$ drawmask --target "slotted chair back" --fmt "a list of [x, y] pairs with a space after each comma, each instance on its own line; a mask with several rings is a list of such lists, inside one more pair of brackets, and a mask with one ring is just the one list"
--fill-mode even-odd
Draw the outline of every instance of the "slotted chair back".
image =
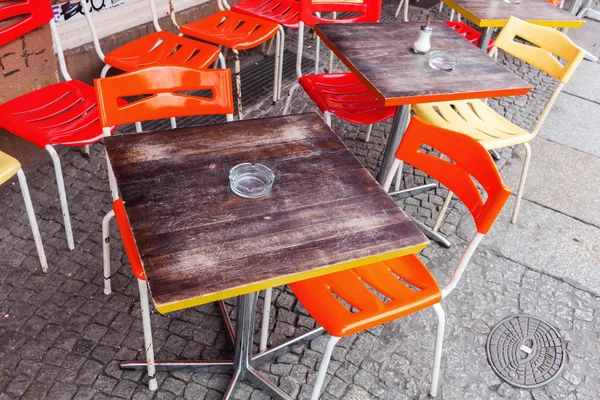
[[[456, 286], [466, 267], [481, 240], [491, 227], [511, 194], [511, 189], [505, 186], [491, 156], [479, 142], [469, 136], [425, 123], [418, 117], [413, 117], [396, 153], [396, 165], [403, 161], [424, 172], [444, 185], [464, 203], [474, 220], [477, 232], [464, 253], [448, 285], [442, 289], [443, 297], [447, 296]], [[428, 153], [421, 149], [424, 144], [446, 156], [446, 160]], [[390, 184], [396, 170], [393, 166], [386, 178], [386, 185]], [[480, 193], [476, 181], [488, 195], [485, 199]]]
[[[108, 127], [136, 122], [177, 117], [216, 114], [227, 114], [230, 121], [234, 109], [230, 70], [200, 70], [177, 66], [154, 66], [108, 78], [96, 79], [94, 81], [98, 102], [101, 124], [106, 131]], [[178, 92], [208, 90], [212, 91], [212, 96], [208, 98], [188, 95]], [[123, 102], [125, 97], [148, 96], [139, 100], [128, 103]]]

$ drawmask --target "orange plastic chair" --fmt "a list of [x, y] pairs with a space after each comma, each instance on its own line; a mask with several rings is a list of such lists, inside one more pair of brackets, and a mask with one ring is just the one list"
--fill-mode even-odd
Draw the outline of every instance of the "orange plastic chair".
[[[243, 120], [242, 104], [241, 71], [239, 51], [254, 48], [267, 42], [277, 35], [275, 60], [273, 102], [279, 101], [281, 90], [280, 64], [281, 60], [281, 39], [280, 26], [274, 22], [259, 18], [234, 12], [224, 8], [223, 0], [217, 0], [218, 5], [221, 11], [205, 18], [179, 27], [181, 33], [199, 40], [217, 44], [226, 48], [232, 49], [234, 54], [236, 86], [237, 88], [238, 118]], [[171, 18], [175, 20], [174, 10], [171, 10]]]
[[[227, 114], [227, 121], [232, 121], [234, 109], [230, 70], [200, 70], [177, 66], [154, 66], [108, 78], [95, 79], [94, 84], [98, 101], [98, 109], [105, 136], [110, 135], [110, 127], [122, 124], [135, 123], [137, 132], [141, 132], [141, 121], [208, 114]], [[107, 156], [107, 164], [110, 186], [113, 199], [113, 209], [103, 219], [104, 294], [111, 294], [110, 240], [109, 229], [110, 220], [115, 217], [132, 270], [137, 279], [140, 292], [141, 307], [150, 390], [156, 390], [158, 385], [155, 376], [154, 356], [146, 280], [144, 271], [123, 203], [119, 195], [111, 165]], [[181, 92], [212, 91], [210, 97], [201, 97]], [[143, 97], [126, 103], [126, 97]]]
[[[149, 0], [155, 32], [140, 38], [118, 48], [105, 55], [101, 47], [95, 25], [89, 11], [89, 7], [82, 7], [93, 39], [95, 50], [100, 59], [106, 64], [101, 73], [102, 78], [106, 77], [109, 70], [114, 67], [127, 72], [146, 67], [158, 65], [186, 66], [192, 68], [207, 68], [217, 59], [221, 59], [221, 67], [225, 69], [224, 60], [221, 55], [219, 48], [213, 45], [181, 37], [170, 32], [163, 31], [158, 22], [158, 17], [154, 0]], [[86, 4], [90, 0], [83, 0]]]
[[[396, 160], [386, 179], [384, 187], [388, 191], [397, 168], [403, 160], [443, 183], [462, 200], [475, 220], [477, 232], [464, 253], [449, 283], [441, 290], [427, 268], [416, 255], [401, 257], [291, 284], [290, 287], [311, 316], [331, 335], [319, 371], [311, 399], [318, 399], [333, 349], [339, 339], [432, 306], [438, 318], [438, 326], [431, 386], [431, 396], [437, 395], [445, 318], [440, 302], [456, 287], [469, 261], [483, 237], [490, 229], [511, 193], [510, 189], [505, 187], [491, 157], [482, 145], [466, 135], [430, 125], [415, 117], [411, 122], [396, 153]], [[453, 161], [448, 161], [422, 151], [423, 144], [430, 146]], [[478, 182], [487, 193], [487, 200], [483, 199], [474, 181]], [[350, 310], [340, 299], [350, 305]], [[379, 292], [380, 297], [371, 291]]]

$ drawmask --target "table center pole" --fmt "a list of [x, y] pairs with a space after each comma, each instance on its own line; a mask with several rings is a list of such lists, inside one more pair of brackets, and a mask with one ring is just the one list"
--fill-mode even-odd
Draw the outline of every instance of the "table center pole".
[[395, 157], [396, 152], [406, 129], [408, 125], [408, 120], [410, 109], [409, 105], [401, 105], [403, 106], [398, 106], [393, 120], [392, 127], [388, 139], [381, 168], [377, 177], [377, 181], [382, 185], [384, 184], [387, 174], [391, 167]]

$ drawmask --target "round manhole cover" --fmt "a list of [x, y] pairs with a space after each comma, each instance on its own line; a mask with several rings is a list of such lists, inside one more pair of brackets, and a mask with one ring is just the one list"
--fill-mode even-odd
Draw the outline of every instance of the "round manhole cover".
[[487, 346], [488, 360], [496, 374], [511, 385], [521, 388], [535, 388], [548, 383], [558, 376], [566, 363], [566, 356], [563, 341], [557, 329], [548, 323], [537, 318], [523, 315], [515, 315], [502, 321], [492, 329], [488, 337]]

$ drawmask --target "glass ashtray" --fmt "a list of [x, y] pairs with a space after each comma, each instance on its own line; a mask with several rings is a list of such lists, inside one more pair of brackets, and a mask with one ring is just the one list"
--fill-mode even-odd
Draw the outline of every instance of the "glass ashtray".
[[275, 176], [272, 170], [261, 164], [244, 163], [235, 166], [230, 171], [229, 177], [231, 190], [237, 195], [244, 198], [260, 198], [268, 196], [271, 191]]
[[440, 71], [453, 71], [456, 65], [457, 58], [451, 54], [445, 51], [430, 51], [428, 59], [428, 65], [433, 69]]

